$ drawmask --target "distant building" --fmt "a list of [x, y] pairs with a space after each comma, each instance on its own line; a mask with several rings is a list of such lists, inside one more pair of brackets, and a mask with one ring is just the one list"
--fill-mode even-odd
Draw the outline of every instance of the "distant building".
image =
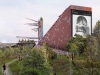
[[18, 44], [14, 43], [0, 43], [0, 48], [5, 48], [10, 47], [14, 47]]
[[17, 46], [29, 46], [34, 47], [35, 45], [35, 41], [33, 40], [25, 40], [27, 39], [23, 40], [25, 39], [20, 40], [20, 38], [17, 44]]

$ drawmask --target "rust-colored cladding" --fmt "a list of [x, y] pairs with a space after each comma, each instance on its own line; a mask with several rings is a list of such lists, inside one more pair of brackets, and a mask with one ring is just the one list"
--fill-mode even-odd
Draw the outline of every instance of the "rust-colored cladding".
[[92, 11], [92, 8], [91, 7], [87, 7], [74, 5], [70, 5], [70, 7], [69, 5], [70, 9], [73, 9], [85, 11]]
[[83, 10], [87, 11], [91, 11], [91, 8], [87, 7], [83, 7], [77, 6], [76, 7], [73, 5], [70, 6], [61, 14], [57, 20], [45, 35], [39, 43], [41, 46], [44, 42], [48, 43], [49, 46], [55, 48], [65, 50], [65, 46], [68, 41], [69, 38], [72, 37], [72, 32], [71, 17], [71, 9]]

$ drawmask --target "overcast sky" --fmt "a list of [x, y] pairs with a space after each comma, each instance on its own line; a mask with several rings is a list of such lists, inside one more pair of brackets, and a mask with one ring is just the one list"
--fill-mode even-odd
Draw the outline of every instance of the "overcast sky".
[[37, 32], [35, 32], [30, 29], [35, 28], [36, 28], [36, 27], [25, 25], [25, 23], [30, 23], [34, 22], [27, 19], [26, 18], [34, 19], [35, 20], [39, 20], [40, 17], [43, 17], [44, 23], [43, 22], [44, 34], [50, 29], [50, 28], [58, 18], [58, 16], [62, 14], [62, 13], [68, 6], [72, 5], [76, 5], [90, 7], [92, 8], [92, 20], [93, 28], [95, 24], [99, 19], [100, 21], [100, 10], [99, 12], [100, 6], [100, 0], [0, 0], [0, 42], [4, 42], [5, 44], [5, 42], [9, 43], [18, 42], [18, 38], [15, 37], [18, 36], [26, 36], [35, 37], [37, 36]]

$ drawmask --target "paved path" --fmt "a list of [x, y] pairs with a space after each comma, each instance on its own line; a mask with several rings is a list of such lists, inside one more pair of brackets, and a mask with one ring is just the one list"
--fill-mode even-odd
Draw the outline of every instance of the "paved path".
[[12, 63], [18, 60], [19, 59], [15, 59], [7, 63], [6, 64], [7, 68], [6, 71], [6, 75], [12, 75], [10, 71], [8, 66]]

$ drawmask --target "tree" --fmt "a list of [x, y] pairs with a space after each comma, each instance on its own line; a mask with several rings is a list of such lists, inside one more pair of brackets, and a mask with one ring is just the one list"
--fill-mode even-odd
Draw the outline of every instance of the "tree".
[[86, 42], [86, 38], [81, 37], [83, 36], [77, 35], [75, 36], [77, 37], [72, 37], [69, 39], [67, 44], [66, 45], [66, 49], [69, 51], [73, 52], [77, 52], [81, 54], [84, 52], [84, 49], [86, 45], [85, 44]]
[[[96, 38], [97, 37], [91, 36], [88, 37], [87, 45], [85, 49], [84, 55], [86, 60], [87, 60], [87, 65], [90, 65], [87, 67], [91, 68], [92, 75], [93, 75], [93, 70], [95, 64], [96, 66], [95, 62], [96, 63], [98, 59], [99, 49], [98, 50], [99, 46], [98, 42]], [[96, 68], [96, 67], [95, 66], [95, 68]]]
[[44, 52], [45, 50], [45, 56], [46, 56], [48, 60], [56, 59], [57, 57], [57, 53], [52, 50], [48, 45], [46, 42], [43, 44], [43, 48], [42, 48]]
[[36, 49], [34, 49], [29, 55], [29, 56], [23, 59], [23, 67], [21, 73], [21, 75], [50, 75], [50, 71], [49, 67], [47, 67], [45, 63], [46, 61], [40, 50]]
[[0, 50], [0, 61], [2, 61], [2, 53], [3, 53], [1, 49]]
[[95, 26], [93, 30], [93, 34], [96, 38], [97, 36], [97, 38], [100, 45], [100, 22], [99, 19]]
[[95, 26], [93, 30], [93, 35], [95, 35], [95, 36], [99, 34], [100, 34], [100, 22], [99, 19]]

